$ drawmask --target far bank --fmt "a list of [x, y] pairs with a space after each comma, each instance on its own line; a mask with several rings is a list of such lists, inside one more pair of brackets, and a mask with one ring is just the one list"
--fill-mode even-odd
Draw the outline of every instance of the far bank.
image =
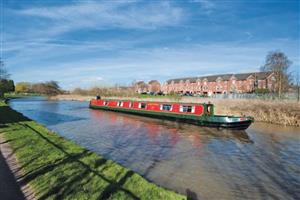
[[[293, 126], [300, 127], [300, 103], [296, 102], [285, 101], [275, 100], [265, 100], [231, 99], [219, 99], [196, 97], [190, 97], [166, 96], [168, 97], [160, 96], [154, 96], [152, 97], [142, 96], [140, 97], [104, 97], [102, 98], [112, 99], [150, 101], [169, 102], [196, 103], [204, 103], [209, 101], [215, 105], [216, 114], [223, 115], [243, 115], [250, 116], [254, 117], [256, 122], [263, 122], [282, 125], [287, 126]], [[96, 97], [93, 96], [70, 95], [59, 95], [50, 97], [51, 100], [61, 100], [84, 101], [88, 101]]]

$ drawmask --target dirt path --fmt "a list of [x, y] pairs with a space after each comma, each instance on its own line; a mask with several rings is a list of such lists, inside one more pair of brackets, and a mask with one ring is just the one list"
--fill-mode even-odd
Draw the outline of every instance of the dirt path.
[[22, 171], [12, 150], [9, 145], [8, 141], [6, 141], [0, 133], [0, 197], [1, 199], [10, 200], [21, 200], [25, 199], [30, 200], [34, 200], [35, 198], [33, 193], [32, 190], [29, 185], [21, 185], [19, 184], [21, 180], [22, 172]]

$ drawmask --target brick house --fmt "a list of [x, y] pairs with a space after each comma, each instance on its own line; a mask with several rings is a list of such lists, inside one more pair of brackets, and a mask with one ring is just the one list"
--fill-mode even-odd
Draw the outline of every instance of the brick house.
[[270, 72], [253, 72], [255, 73], [232, 74], [226, 74], [209, 76], [197, 77], [183, 78], [171, 79], [167, 81], [162, 87], [162, 91], [167, 94], [172, 93], [170, 92], [181, 93], [203, 94], [205, 95], [217, 94], [240, 93], [250, 93], [257, 89], [267, 89], [273, 91], [275, 87], [275, 78], [274, 73]]

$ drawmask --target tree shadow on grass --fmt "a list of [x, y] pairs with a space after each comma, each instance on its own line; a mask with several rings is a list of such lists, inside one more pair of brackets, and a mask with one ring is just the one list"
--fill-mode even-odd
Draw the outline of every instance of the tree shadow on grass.
[[7, 140], [0, 142], [0, 146], [2, 144], [8, 143], [13, 141], [13, 139], [8, 139], [10, 140]]
[[186, 189], [187, 200], [198, 200], [198, 198], [197, 194], [189, 189]]
[[[97, 199], [106, 199], [115, 193], [122, 192], [133, 199], [139, 199], [135, 194], [123, 187], [124, 183], [135, 173], [132, 171], [128, 171], [119, 181], [113, 180], [109, 178], [96, 169], [103, 164], [104, 166], [107, 161], [106, 159], [98, 159], [92, 167], [81, 160], [84, 158], [89, 156], [93, 153], [85, 149], [79, 153], [73, 154], [68, 152], [60, 145], [52, 141], [37, 130], [26, 124], [19, 124], [24, 127], [31, 130], [39, 136], [48, 143], [54, 147], [61, 152], [64, 156], [49, 163], [45, 165], [45, 164], [25, 174], [24, 175], [21, 180], [21, 184], [25, 184], [47, 173], [51, 172], [61, 166], [67, 164], [71, 163], [75, 163], [81, 167], [84, 170], [76, 174], [76, 173], [71, 176], [58, 176], [59, 182], [55, 184], [52, 188], [47, 189], [47, 192], [41, 196], [41, 199], [46, 199], [55, 194], [55, 199], [60, 199], [71, 193], [76, 190], [80, 190], [81, 188], [75, 185], [81, 186], [83, 179], [86, 185], [91, 178], [95, 177], [97, 177], [108, 184], [100, 193]], [[93, 173], [92, 177], [87, 176]], [[58, 169], [57, 173], [61, 173]]]
[[48, 172], [53, 170], [57, 167], [64, 164], [72, 162], [75, 160], [82, 158], [82, 157], [90, 155], [91, 153], [86, 150], [80, 153], [67, 156], [63, 157], [65, 158], [60, 158], [53, 161], [52, 161], [46, 165], [44, 163], [43, 165], [36, 168], [35, 169], [24, 174], [19, 178], [23, 179], [19, 182], [22, 184], [23, 184], [27, 183], [36, 178]]
[[[86, 169], [82, 172], [73, 174], [72, 176], [64, 180], [62, 177], [62, 180], [57, 185], [53, 187], [46, 193], [41, 196], [41, 199], [46, 199], [51, 196], [54, 195], [56, 195], [55, 199], [64, 199], [64, 197], [66, 197], [70, 194], [74, 192], [80, 188], [80, 184], [81, 185], [89, 184], [88, 183], [93, 177], [94, 176], [89, 176], [91, 172], [87, 169]], [[98, 167], [104, 164], [105, 164], [106, 160], [105, 159], [101, 159], [96, 163], [99, 163], [95, 166]]]
[[14, 123], [25, 121], [32, 121], [32, 120], [26, 117], [20, 113], [12, 110], [9, 106], [0, 106], [0, 128], [5, 128], [8, 126], [5, 124]]
[[[0, 124], [0, 129], [3, 128], [7, 128], [9, 126], [2, 124]], [[0, 131], [0, 133], [1, 133], [1, 132]]]
[[[99, 199], [97, 200], [107, 199], [115, 193], [120, 190], [120, 189], [126, 181], [129, 178], [134, 175], [134, 172], [130, 170], [130, 171], [127, 172], [120, 180], [120, 181], [109, 184], [105, 189], [99, 196], [97, 199]], [[133, 199], [138, 199], [137, 197], [133, 197], [132, 195]]]

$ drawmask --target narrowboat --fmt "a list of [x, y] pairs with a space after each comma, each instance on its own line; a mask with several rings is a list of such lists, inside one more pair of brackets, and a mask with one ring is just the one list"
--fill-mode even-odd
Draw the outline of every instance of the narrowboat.
[[174, 121], [188, 123], [196, 125], [203, 126], [219, 128], [226, 128], [231, 129], [244, 130], [248, 128], [254, 120], [252, 117], [248, 117], [244, 116], [239, 117], [235, 116], [217, 115], [214, 114], [214, 105], [210, 103], [197, 104], [191, 103], [162, 102], [136, 101], [123, 100], [107, 99], [94, 99], [90, 101], [89, 107], [92, 109], [98, 109], [119, 112], [121, 112], [138, 115], [163, 119], [173, 120]]

